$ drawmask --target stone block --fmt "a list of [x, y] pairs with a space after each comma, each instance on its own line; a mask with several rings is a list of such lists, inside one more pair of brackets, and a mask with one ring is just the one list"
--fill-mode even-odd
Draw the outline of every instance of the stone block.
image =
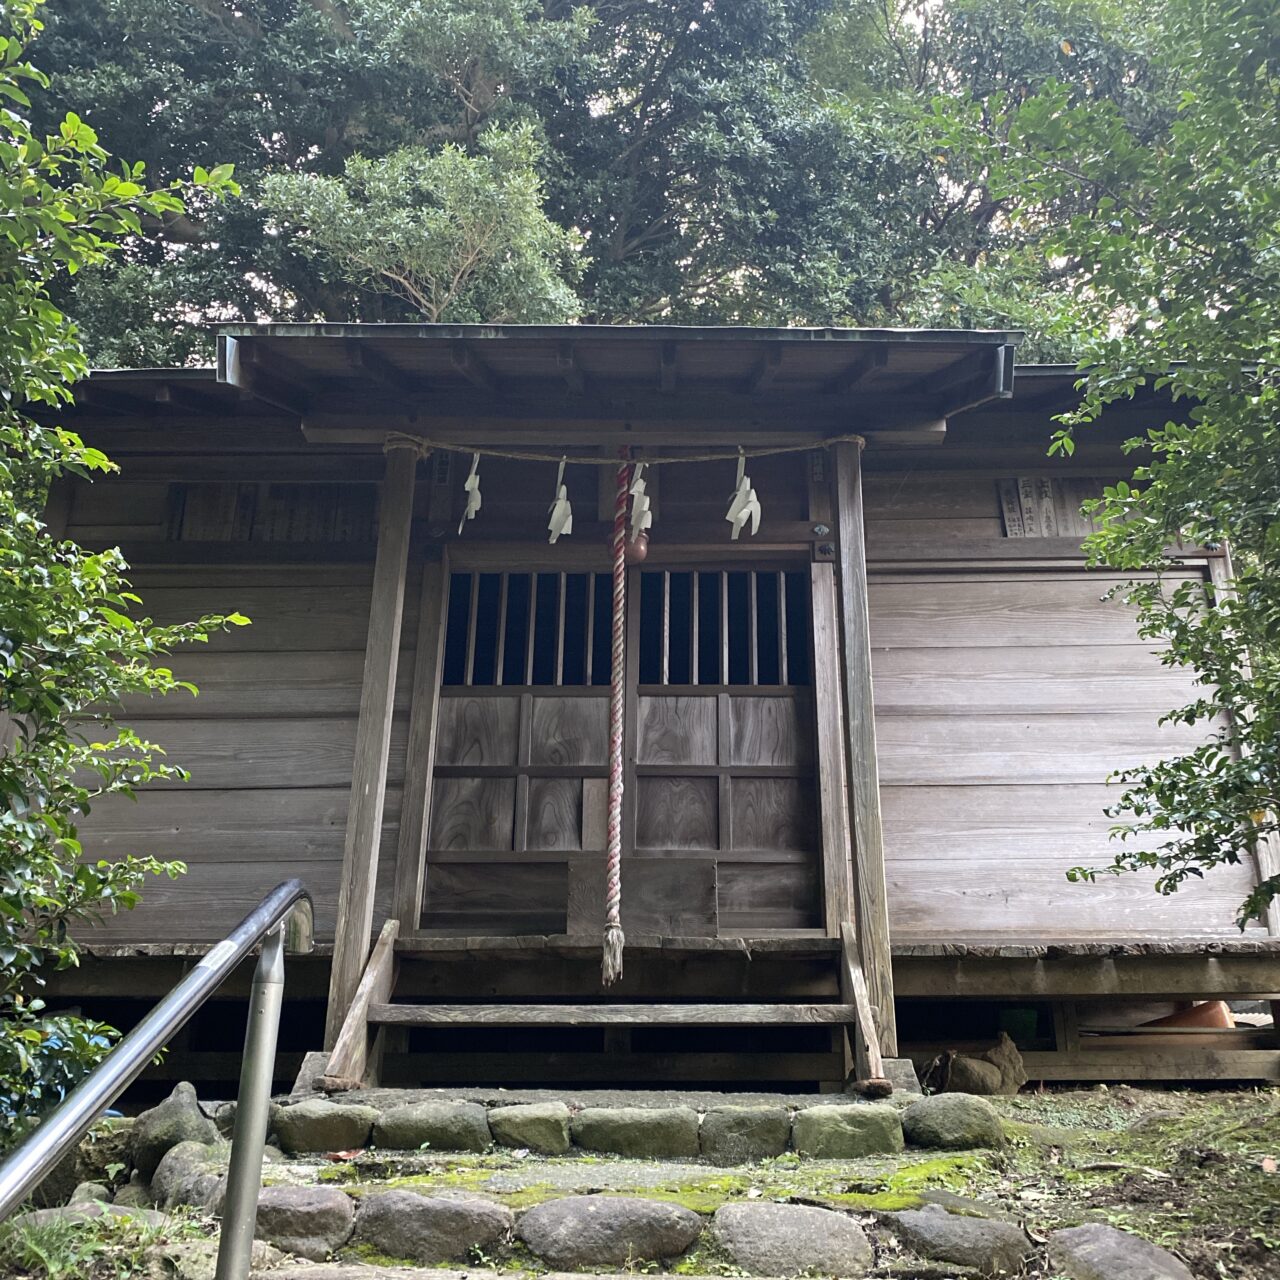
[[793, 1145], [799, 1154], [819, 1158], [845, 1159], [900, 1152], [904, 1146], [902, 1121], [897, 1109], [884, 1104], [861, 1103], [841, 1105], [820, 1105], [797, 1111], [792, 1128]]
[[350, 1238], [354, 1225], [354, 1209], [351, 1199], [337, 1188], [287, 1186], [264, 1188], [259, 1197], [255, 1236], [283, 1250], [315, 1262], [323, 1261]]
[[376, 1147], [402, 1150], [465, 1151], [480, 1152], [488, 1149], [492, 1141], [486, 1109], [477, 1103], [457, 1102], [423, 1102], [399, 1106], [384, 1112], [376, 1121], [373, 1131], [373, 1142]]
[[373, 1127], [380, 1115], [375, 1108], [360, 1104], [339, 1104], [319, 1097], [279, 1108], [275, 1116], [274, 1129], [282, 1149], [288, 1153], [343, 1151], [362, 1148], [368, 1144]]
[[730, 1105], [709, 1110], [703, 1117], [700, 1133], [701, 1154], [714, 1163], [728, 1165], [774, 1157], [786, 1151], [790, 1137], [791, 1123], [789, 1113], [784, 1107]]
[[395, 1190], [363, 1197], [357, 1216], [353, 1240], [368, 1245], [383, 1255], [426, 1265], [467, 1260], [472, 1249], [489, 1249], [509, 1239], [514, 1219], [506, 1207], [478, 1197], [436, 1197]]
[[1034, 1251], [1023, 1230], [1011, 1224], [994, 1219], [954, 1214], [936, 1203], [921, 1209], [892, 1214], [887, 1217], [899, 1239], [914, 1252], [926, 1258], [973, 1268], [984, 1276], [1019, 1275]]
[[923, 1098], [913, 1103], [902, 1113], [902, 1124], [907, 1140], [914, 1145], [928, 1148], [949, 1150], [1002, 1147], [1005, 1140], [1000, 1116], [993, 1106], [983, 1098], [959, 1093], [948, 1093]]
[[862, 1229], [846, 1215], [818, 1207], [770, 1203], [735, 1203], [722, 1206], [714, 1215], [713, 1228], [717, 1240], [745, 1272], [754, 1276], [782, 1277], [813, 1274], [855, 1277], [864, 1275], [874, 1262], [873, 1249]]
[[568, 1107], [559, 1102], [546, 1102], [493, 1108], [488, 1113], [488, 1122], [493, 1137], [500, 1145], [525, 1149], [547, 1155], [564, 1155], [570, 1148], [569, 1126], [570, 1114]]
[[196, 1093], [191, 1083], [180, 1082], [163, 1102], [138, 1116], [130, 1133], [129, 1149], [133, 1164], [145, 1180], [150, 1179], [166, 1152], [180, 1143], [192, 1141], [207, 1144], [218, 1140], [219, 1134], [215, 1125], [200, 1110]]
[[585, 1109], [574, 1117], [571, 1127], [573, 1142], [583, 1149], [640, 1158], [697, 1156], [700, 1152], [697, 1114], [687, 1106], [659, 1108], [627, 1107]]
[[1193, 1280], [1192, 1272], [1171, 1253], [1135, 1235], [1101, 1223], [1092, 1223], [1053, 1232], [1048, 1237], [1048, 1255], [1052, 1270], [1072, 1280]]
[[624, 1196], [585, 1195], [550, 1201], [527, 1211], [516, 1228], [519, 1236], [532, 1252], [553, 1268], [568, 1270], [603, 1267], [622, 1267], [647, 1262], [660, 1262], [679, 1256], [699, 1237], [702, 1221], [693, 1211], [671, 1204]]

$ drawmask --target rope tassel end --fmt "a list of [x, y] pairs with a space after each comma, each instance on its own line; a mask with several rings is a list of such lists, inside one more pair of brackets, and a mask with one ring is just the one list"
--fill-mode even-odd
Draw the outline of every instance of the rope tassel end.
[[605, 926], [602, 955], [602, 985], [609, 986], [621, 978], [623, 971], [624, 934], [621, 925], [612, 923]]

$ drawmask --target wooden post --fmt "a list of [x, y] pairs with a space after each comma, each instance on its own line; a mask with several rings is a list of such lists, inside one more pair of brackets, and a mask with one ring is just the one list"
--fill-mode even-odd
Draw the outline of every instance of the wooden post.
[[368, 958], [373, 921], [374, 897], [385, 796], [416, 471], [422, 448], [409, 438], [393, 437], [388, 440], [386, 470], [382, 487], [378, 538], [347, 825], [326, 1022], [325, 1049], [333, 1049]]
[[839, 571], [839, 609], [844, 668], [845, 724], [850, 809], [854, 843], [854, 897], [856, 933], [872, 1002], [878, 1008], [881, 1050], [886, 1057], [897, 1057], [897, 1044], [872, 685], [868, 591], [861, 478], [861, 447], [854, 442], [834, 445], [835, 483], [834, 497]]
[[826, 562], [811, 563], [811, 599], [813, 642], [813, 688], [817, 744], [818, 799], [821, 822], [824, 913], [826, 935], [840, 938], [843, 924], [852, 918], [852, 875], [844, 735], [841, 720], [840, 654], [833, 565]]
[[421, 592], [419, 623], [396, 864], [393, 910], [398, 920], [401, 938], [417, 932], [423, 907], [425, 856], [430, 820], [440, 682], [448, 593], [449, 571], [447, 556], [425, 564]]

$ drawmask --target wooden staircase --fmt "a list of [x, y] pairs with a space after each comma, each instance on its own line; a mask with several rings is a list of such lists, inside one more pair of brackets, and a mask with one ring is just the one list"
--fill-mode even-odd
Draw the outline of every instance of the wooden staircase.
[[394, 918], [385, 922], [374, 946], [318, 1085], [328, 1093], [377, 1086], [386, 1033], [392, 1028], [431, 1027], [809, 1026], [824, 1025], [845, 1030], [847, 1088], [872, 1096], [886, 1096], [893, 1088], [884, 1077], [876, 1018], [858, 955], [853, 927], [846, 923], [842, 928], [839, 956], [839, 1000], [830, 1002], [774, 1003], [643, 1003], [639, 1002], [541, 1003], [397, 1003], [392, 1000], [398, 969], [396, 946], [399, 924]]

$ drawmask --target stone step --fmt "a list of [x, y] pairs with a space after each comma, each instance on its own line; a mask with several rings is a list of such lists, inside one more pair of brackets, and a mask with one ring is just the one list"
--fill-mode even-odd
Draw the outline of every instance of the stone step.
[[[535, 1273], [507, 1269], [496, 1271], [468, 1267], [464, 1270], [434, 1267], [426, 1268], [336, 1262], [332, 1263], [275, 1266], [251, 1272], [253, 1280], [409, 1280], [412, 1276], [425, 1280], [518, 1280], [522, 1277], [532, 1278]], [[635, 1272], [552, 1272], [538, 1271], [537, 1280], [635, 1280]], [[700, 1276], [682, 1272], [683, 1280], [725, 1280], [721, 1277]]]
[[[806, 1157], [850, 1158], [901, 1151], [906, 1143], [928, 1148], [1000, 1146], [1003, 1140], [998, 1113], [986, 1100], [959, 1095], [915, 1099], [904, 1106], [838, 1097], [808, 1096], [804, 1105], [724, 1100], [701, 1111], [681, 1102], [647, 1106], [569, 1106], [559, 1100], [493, 1104], [428, 1096], [419, 1101], [391, 1089], [322, 1098], [292, 1099], [273, 1113], [272, 1129], [285, 1153], [329, 1152], [371, 1147], [386, 1151], [483, 1151], [494, 1145], [547, 1155], [608, 1154], [632, 1157], [700, 1158], [713, 1162], [773, 1158], [791, 1151]], [[226, 1129], [230, 1116], [219, 1116]]]

